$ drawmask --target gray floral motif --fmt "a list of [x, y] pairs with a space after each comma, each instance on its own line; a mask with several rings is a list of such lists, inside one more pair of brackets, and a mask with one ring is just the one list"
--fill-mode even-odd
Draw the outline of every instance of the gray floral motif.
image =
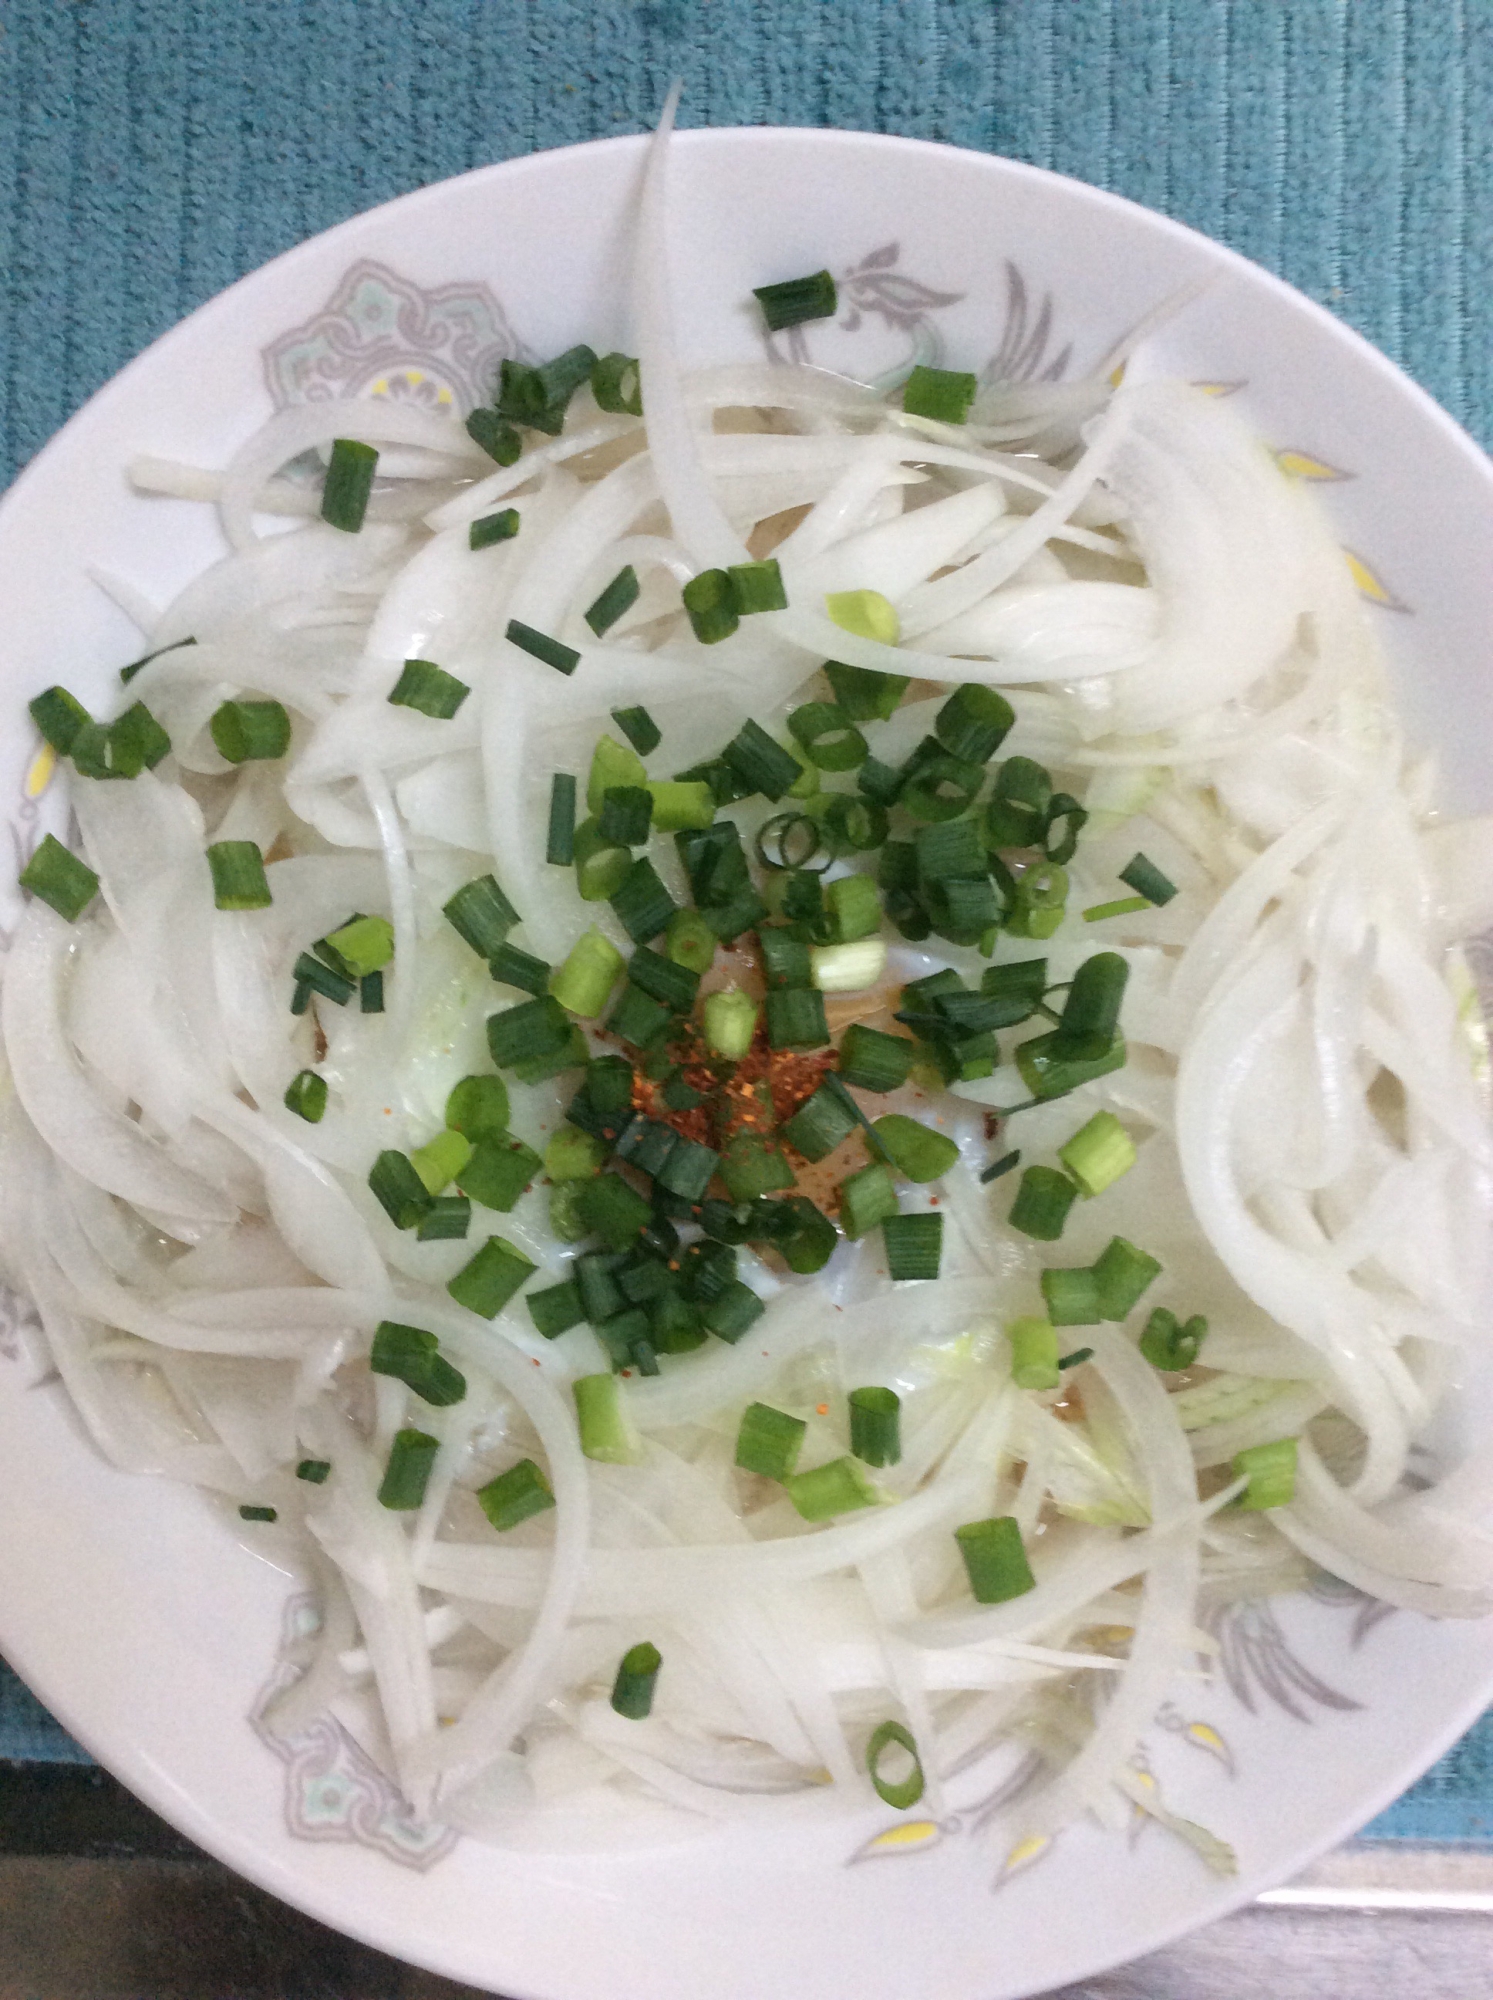
[[464, 414], [490, 395], [500, 362], [521, 352], [502, 306], [483, 282], [470, 280], [424, 289], [376, 261], [362, 260], [346, 273], [326, 306], [302, 324], [285, 332], [262, 351], [266, 382], [276, 406], [371, 395]]
[[255, 1704], [250, 1719], [257, 1735], [286, 1767], [284, 1805], [287, 1827], [292, 1836], [315, 1841], [354, 1842], [377, 1850], [394, 1861], [423, 1873], [451, 1851], [459, 1837], [452, 1829], [418, 1823], [398, 1789], [333, 1716], [322, 1714], [289, 1739], [272, 1731], [264, 1718], [272, 1701], [299, 1676], [292, 1657], [319, 1628], [319, 1614], [313, 1597], [292, 1597], [285, 1611], [281, 1664]]
[[983, 372], [986, 382], [1056, 381], [1062, 378], [1072, 357], [1072, 343], [1065, 345], [1051, 360], [1047, 352], [1053, 336], [1053, 299], [1050, 293], [1044, 295], [1039, 307], [1033, 307], [1022, 272], [1012, 260], [1005, 261], [1006, 288], [1005, 326], [1001, 342]]
[[24, 1358], [33, 1337], [41, 1333], [41, 1323], [35, 1307], [29, 1299], [7, 1287], [0, 1287], [0, 1358], [16, 1363]]
[[[1359, 1710], [1363, 1704], [1326, 1683], [1300, 1658], [1286, 1638], [1271, 1599], [1238, 1599], [1215, 1610], [1206, 1622], [1220, 1646], [1219, 1664], [1232, 1693], [1247, 1711], [1255, 1714], [1257, 1697], [1265, 1697], [1300, 1722], [1312, 1722], [1311, 1705], [1338, 1711]], [[1324, 1602], [1341, 1601], [1329, 1595]]]

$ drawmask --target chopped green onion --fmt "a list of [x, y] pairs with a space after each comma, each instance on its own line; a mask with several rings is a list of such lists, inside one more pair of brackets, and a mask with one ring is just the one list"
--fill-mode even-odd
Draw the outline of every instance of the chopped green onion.
[[830, 703], [810, 702], [794, 710], [788, 718], [789, 730], [813, 765], [819, 770], [838, 771], [852, 769], [864, 761], [868, 753], [866, 739], [843, 710]]
[[904, 386], [903, 407], [906, 413], [955, 425], [964, 425], [977, 391], [977, 378], [971, 373], [935, 368], [920, 364], [913, 368]]
[[1059, 1149], [1059, 1157], [1083, 1194], [1089, 1198], [1099, 1195], [1134, 1166], [1137, 1156], [1133, 1141], [1119, 1120], [1110, 1111], [1099, 1111]]
[[53, 686], [34, 698], [28, 705], [29, 712], [45, 741], [63, 757], [70, 752], [78, 735], [92, 720], [87, 709], [68, 691], [60, 686]]
[[618, 1667], [611, 1696], [611, 1705], [615, 1712], [628, 1719], [645, 1719], [651, 1711], [657, 1678], [661, 1665], [661, 1656], [656, 1646], [646, 1641], [633, 1646], [623, 1657]]
[[[662, 739], [662, 733], [645, 707], [636, 706], [611, 710], [611, 715], [638, 755], [645, 757], [657, 748]], [[623, 577], [632, 574], [631, 570], [622, 572]], [[620, 577], [608, 589], [615, 589]]]
[[504, 633], [509, 643], [564, 675], [571, 675], [582, 657], [577, 650], [521, 621], [509, 619]]
[[549, 1199], [549, 1225], [552, 1233], [560, 1242], [575, 1243], [583, 1239], [588, 1232], [576, 1209], [576, 1197], [579, 1192], [579, 1183], [569, 1183], [552, 1188]]
[[837, 705], [853, 721], [886, 720], [894, 713], [910, 683], [910, 677], [829, 661], [823, 668], [832, 685]]
[[1260, 1511], [1290, 1504], [1294, 1500], [1298, 1454], [1298, 1440], [1293, 1436], [1246, 1448], [1237, 1453], [1231, 1462], [1234, 1475], [1248, 1479], [1247, 1488], [1236, 1503], [1241, 1509]]
[[613, 1273], [621, 1261], [616, 1255], [592, 1254], [579, 1258], [574, 1267], [576, 1286], [585, 1317], [595, 1325], [599, 1325], [622, 1313], [627, 1302]]
[[509, 1095], [501, 1077], [484, 1075], [464, 1077], [449, 1094], [444, 1111], [444, 1124], [474, 1141], [485, 1136], [506, 1134], [510, 1115]]
[[807, 1429], [806, 1422], [764, 1404], [755, 1402], [748, 1405], [742, 1416], [736, 1441], [735, 1462], [738, 1467], [780, 1481], [792, 1475]]
[[353, 918], [318, 942], [314, 949], [334, 970], [350, 981], [384, 968], [394, 956], [394, 933], [392, 923], [384, 917], [361, 915]]
[[957, 819], [972, 805], [984, 781], [984, 766], [959, 758], [943, 750], [936, 739], [928, 739], [903, 766], [905, 774], [899, 802], [912, 817], [929, 822]]
[[1056, 1241], [1061, 1237], [1070, 1210], [1080, 1191], [1075, 1182], [1059, 1170], [1039, 1165], [1026, 1168], [1008, 1218], [1012, 1228], [1038, 1241]]
[[100, 877], [50, 834], [46, 834], [18, 878], [20, 886], [46, 903], [68, 922], [75, 922], [97, 893]]
[[198, 643], [195, 637], [188, 637], [156, 649], [128, 664], [119, 670], [119, 677], [122, 684], [128, 686], [138, 674], [155, 659], [181, 647], [194, 646]]
[[707, 1336], [700, 1322], [697, 1307], [677, 1293], [668, 1292], [649, 1302], [647, 1309], [652, 1346], [657, 1354], [679, 1354], [692, 1351], [704, 1344]]
[[522, 439], [517, 429], [499, 416], [495, 409], [479, 408], [473, 410], [465, 420], [465, 429], [474, 442], [501, 466], [510, 466], [518, 460], [522, 451]]
[[384, 996], [384, 974], [381, 970], [362, 975], [359, 985], [359, 996], [360, 1012], [366, 1015], [383, 1013], [385, 1009]]
[[856, 1128], [857, 1120], [844, 1099], [821, 1085], [781, 1127], [781, 1136], [810, 1162], [818, 1162], [835, 1150]]
[[720, 1169], [733, 1202], [747, 1202], [767, 1193], [794, 1187], [795, 1177], [779, 1147], [758, 1133], [743, 1131], [732, 1136], [725, 1144]]
[[511, 944], [503, 943], [488, 962], [495, 983], [505, 984], [536, 997], [544, 997], [555, 974], [549, 964]]
[[1092, 1358], [1094, 1351], [1091, 1347], [1082, 1347], [1060, 1358], [1057, 1365], [1060, 1371], [1065, 1371], [1070, 1368], [1078, 1366]]
[[[868, 1739], [865, 1756], [866, 1768], [878, 1796], [893, 1809], [906, 1810], [922, 1798], [925, 1787], [924, 1772], [913, 1736], [903, 1725], [892, 1719], [879, 1724]], [[888, 1777], [881, 1767], [889, 1749], [901, 1749], [911, 1760], [910, 1770], [901, 1778]]]
[[1009, 1516], [968, 1523], [954, 1530], [975, 1602], [987, 1604], [1005, 1602], [1033, 1590], [1035, 1584], [1016, 1520]]
[[1045, 1318], [1030, 1316], [1013, 1320], [1006, 1329], [1012, 1352], [1012, 1380], [1017, 1388], [1033, 1391], [1046, 1391], [1059, 1385], [1060, 1367], [1057, 1337], [1052, 1322]]
[[593, 926], [578, 939], [561, 967], [556, 970], [550, 981], [550, 990], [554, 998], [569, 1012], [587, 1019], [597, 1019], [604, 1011], [625, 965], [623, 955], [600, 930]]
[[616, 1154], [650, 1175], [656, 1173], [666, 1162], [678, 1137], [668, 1125], [639, 1114], [632, 1119], [616, 1143]]
[[806, 1472], [792, 1475], [782, 1482], [790, 1500], [802, 1519], [816, 1523], [850, 1512], [882, 1504], [884, 1496], [853, 1458], [847, 1455]]
[[649, 780], [647, 788], [652, 800], [652, 821], [655, 831], [674, 832], [686, 829], [702, 829], [708, 827], [714, 818], [715, 802], [710, 786], [702, 781], [671, 780]]
[[240, 1518], [246, 1521], [272, 1523], [278, 1519], [277, 1510], [273, 1507], [258, 1505], [240, 1505], [238, 1511]]
[[389, 1456], [377, 1496], [380, 1505], [394, 1511], [415, 1511], [422, 1505], [429, 1479], [439, 1448], [439, 1439], [412, 1427], [399, 1430], [393, 1438]]
[[1102, 1317], [1107, 1320], [1120, 1321], [1127, 1317], [1144, 1292], [1161, 1272], [1160, 1262], [1118, 1235], [1110, 1241], [1093, 1266]]
[[[355, 990], [355, 982], [319, 958], [306, 953], [300, 953], [292, 968], [298, 996], [314, 992], [337, 1005], [346, 1005]], [[293, 1012], [302, 1012], [302, 1006], [293, 1004]]]
[[711, 568], [693, 577], [683, 586], [682, 600], [696, 639], [703, 644], [715, 644], [733, 635], [739, 627], [739, 614], [731, 578], [724, 568]]
[[629, 983], [625, 988], [607, 1023], [608, 1031], [631, 1046], [646, 1050], [658, 1042], [667, 1032], [671, 1023], [671, 1012], [664, 1004], [654, 999], [640, 988]]
[[385, 1320], [376, 1327], [368, 1362], [372, 1372], [397, 1379], [434, 1407], [449, 1407], [464, 1400], [467, 1389], [466, 1378], [439, 1354], [437, 1337], [426, 1330]]
[[424, 1216], [430, 1204], [431, 1193], [408, 1156], [395, 1150], [385, 1150], [378, 1155], [368, 1177], [369, 1187], [397, 1229], [412, 1228]]
[[701, 974], [648, 947], [639, 947], [628, 962], [627, 968], [630, 981], [656, 1000], [678, 1012], [688, 1012], [695, 1001]]
[[470, 1229], [471, 1202], [464, 1194], [436, 1196], [416, 1227], [416, 1238], [421, 1242], [465, 1239]]
[[578, 1199], [579, 1211], [591, 1230], [613, 1250], [620, 1251], [631, 1248], [651, 1219], [651, 1209], [646, 1199], [618, 1174], [603, 1174], [581, 1184]]
[[847, 1237], [856, 1240], [898, 1213], [898, 1199], [890, 1170], [882, 1162], [874, 1162], [843, 1180], [838, 1187], [841, 1221]]
[[1013, 1170], [1020, 1162], [1021, 1155], [1019, 1150], [1014, 1150], [1000, 1157], [984, 1169], [979, 1176], [981, 1184], [989, 1184]]
[[495, 1066], [500, 1069], [511, 1068], [526, 1060], [561, 1054], [570, 1044], [571, 1025], [560, 1003], [551, 995], [526, 1001], [487, 1017], [486, 1030], [488, 1045]]
[[1044, 1101], [1066, 1095], [1085, 1083], [1124, 1067], [1127, 1047], [1117, 1035], [1107, 1050], [1095, 1056], [1076, 1056], [1068, 1054], [1059, 1029], [1020, 1044], [1015, 1053], [1017, 1067], [1034, 1101]]
[[782, 990], [807, 987], [811, 983], [812, 967], [809, 948], [802, 939], [786, 928], [768, 926], [760, 929], [758, 934], [766, 985], [769, 990]]
[[855, 589], [827, 594], [824, 601], [825, 612], [830, 621], [851, 634], [891, 646], [896, 645], [900, 636], [900, 622], [896, 609], [882, 593], [871, 589]]
[[326, 1079], [310, 1069], [302, 1069], [286, 1089], [283, 1100], [287, 1109], [310, 1123], [318, 1123], [324, 1115], [328, 1099], [328, 1087]]
[[276, 759], [284, 755], [289, 746], [291, 734], [290, 718], [283, 704], [276, 700], [229, 700], [220, 705], [210, 718], [209, 729], [215, 746], [227, 762], [236, 765], [249, 761]]
[[633, 787], [646, 788], [648, 783], [645, 767], [637, 751], [604, 733], [598, 740], [593, 752], [587, 780], [587, 808], [592, 815], [600, 813], [607, 793], [613, 789]]
[[1016, 756], [1006, 759], [997, 771], [993, 793], [985, 811], [984, 836], [988, 846], [999, 849], [1019, 848], [1038, 845], [1043, 835], [1052, 788], [1049, 773], [1032, 759]]
[[573, 774], [557, 772], [552, 777], [546, 849], [546, 863], [554, 865], [569, 866], [574, 858], [577, 784]]
[[814, 947], [811, 955], [812, 983], [817, 990], [828, 993], [862, 992], [878, 986], [885, 972], [888, 954], [885, 940], [880, 937], [866, 937], [854, 942]]
[[606, 1143], [591, 1134], [567, 1125], [555, 1132], [548, 1141], [543, 1159], [545, 1173], [552, 1183], [589, 1179], [601, 1169], [607, 1155]]
[[330, 1461], [307, 1458], [300, 1461], [296, 1466], [295, 1475], [298, 1479], [317, 1485], [325, 1483], [332, 1469]]
[[890, 1113], [875, 1119], [872, 1128], [885, 1156], [903, 1177], [917, 1183], [933, 1182], [948, 1172], [958, 1160], [958, 1148], [953, 1140], [915, 1119], [902, 1114]]
[[[586, 622], [598, 639], [635, 605], [643, 585], [638, 583], [638, 573], [628, 561], [618, 572], [594, 602], [586, 607]], [[628, 738], [633, 735], [613, 709], [612, 714]], [[647, 749], [651, 751], [659, 740], [655, 733]], [[647, 752], [638, 743], [638, 749], [646, 756]]]
[[839, 1052], [839, 1072], [845, 1083], [879, 1093], [886, 1093], [900, 1088], [906, 1083], [914, 1053], [914, 1044], [908, 1039], [854, 1023], [845, 1032]]
[[934, 882], [985, 877], [987, 870], [987, 854], [974, 822], [966, 818], [932, 823], [919, 828], [914, 841], [918, 877], [925, 885]]
[[769, 1046], [774, 1050], [810, 1050], [827, 1044], [830, 1039], [822, 994], [814, 987], [767, 992], [764, 1005]]
[[591, 368], [590, 381], [593, 395], [599, 408], [608, 413], [642, 416], [639, 366], [635, 358], [619, 352], [612, 352], [596, 360]]
[[901, 1399], [894, 1390], [879, 1385], [853, 1389], [848, 1396], [851, 1453], [859, 1460], [874, 1467], [895, 1466], [901, 1459], [900, 1424]]
[[439, 1194], [465, 1169], [473, 1154], [473, 1142], [460, 1132], [447, 1127], [427, 1144], [410, 1154], [409, 1158], [428, 1195], [433, 1197]]
[[495, 1530], [506, 1532], [528, 1519], [555, 1506], [554, 1496], [543, 1472], [534, 1460], [525, 1458], [475, 1491], [475, 1497]]
[[657, 1366], [645, 1367], [637, 1349], [645, 1347], [650, 1358], [652, 1354], [648, 1320], [645, 1312], [637, 1307], [626, 1307], [623, 1311], [596, 1325], [594, 1329], [611, 1359], [614, 1372], [637, 1365], [642, 1373], [659, 1373]]
[[759, 301], [768, 331], [774, 333], [817, 319], [832, 317], [837, 309], [837, 291], [835, 282], [828, 270], [822, 269], [806, 276], [753, 288], [754, 295]]
[[881, 1225], [889, 1278], [894, 1282], [921, 1282], [937, 1279], [940, 1269], [943, 1226], [943, 1215], [937, 1211], [888, 1216]]
[[832, 793], [816, 803], [816, 809], [822, 804], [820, 824], [834, 855], [868, 852], [882, 845], [886, 837], [888, 826], [887, 812], [882, 804], [871, 798], [858, 798], [845, 793]]
[[1208, 1320], [1202, 1315], [1194, 1315], [1181, 1324], [1174, 1313], [1165, 1308], [1155, 1308], [1149, 1316], [1139, 1342], [1140, 1353], [1154, 1366], [1165, 1371], [1179, 1371], [1193, 1366], [1208, 1329]]
[[1016, 1025], [1032, 1016], [1041, 1004], [1046, 988], [1047, 961], [1044, 957], [992, 965], [986, 969], [981, 980], [980, 995], [992, 1004], [985, 1025], [994, 1028]]
[[716, 1297], [700, 1302], [700, 1317], [705, 1327], [723, 1341], [733, 1345], [766, 1311], [764, 1301], [748, 1286], [733, 1278]]
[[796, 757], [768, 734], [754, 719], [749, 719], [722, 752], [725, 760], [750, 788], [775, 802], [788, 792], [799, 776], [801, 767]]
[[492, 875], [488, 874], [468, 882], [453, 894], [443, 906], [443, 914], [479, 957], [489, 961], [518, 921], [518, 915]]
[[608, 844], [628, 847], [643, 844], [647, 839], [651, 820], [653, 803], [651, 791], [645, 787], [613, 787], [605, 793], [598, 821], [599, 838]]
[[870, 936], [879, 928], [881, 917], [880, 895], [873, 877], [865, 874], [850, 874], [831, 882], [825, 890], [825, 899], [834, 927], [834, 941], [841, 944], [851, 943]]
[[[485, 1135], [475, 1142], [465, 1162], [455, 1169], [453, 1176], [461, 1192], [487, 1208], [500, 1212], [509, 1212], [539, 1172], [542, 1164], [539, 1155], [523, 1142], [506, 1135]], [[462, 1135], [452, 1133], [451, 1138], [459, 1139]]]
[[533, 367], [508, 358], [501, 362], [497, 408], [500, 415], [553, 436], [561, 432], [566, 408], [576, 389], [589, 378], [597, 358], [590, 347], [578, 344], [547, 363]]
[[245, 911], [271, 906], [272, 898], [260, 849], [252, 840], [213, 842], [206, 851], [213, 884], [215, 907], [227, 911]]
[[591, 817], [574, 829], [572, 850], [579, 891], [583, 900], [598, 901], [613, 896], [633, 865], [633, 856], [625, 845], [606, 840], [601, 834], [599, 820]]
[[633, 1465], [642, 1458], [642, 1447], [617, 1377], [611, 1373], [580, 1377], [571, 1385], [577, 1411], [580, 1444], [583, 1454], [596, 1462]]
[[532, 1260], [505, 1239], [495, 1235], [487, 1240], [463, 1268], [448, 1282], [447, 1291], [457, 1302], [480, 1317], [492, 1320], [532, 1275], [536, 1267]]
[[453, 719], [471, 691], [468, 685], [433, 663], [422, 659], [406, 659], [399, 677], [387, 698], [390, 705], [406, 706], [434, 719]]
[[1093, 1059], [1102, 1056], [1110, 1047], [1116, 1034], [1129, 968], [1126, 960], [1116, 952], [1101, 952], [1081, 963], [1070, 985], [1057, 1032], [1060, 1039], [1060, 1053], [1072, 1058]]
[[553, 1339], [586, 1320], [586, 1314], [577, 1283], [568, 1279], [558, 1284], [526, 1295], [525, 1301], [536, 1329], [544, 1338]]
[[858, 789], [868, 801], [886, 808], [894, 804], [900, 796], [906, 773], [896, 767], [888, 765], [874, 756], [869, 756], [858, 768], [856, 781]]
[[609, 898], [614, 912], [635, 943], [644, 945], [665, 929], [677, 906], [649, 859], [641, 858], [633, 862]]
[[776, 871], [803, 871], [815, 857], [821, 845], [821, 830], [809, 814], [786, 810], [769, 818], [758, 831], [755, 841], [756, 852], [761, 866]]
[[478, 551], [515, 537], [520, 532], [521, 518], [518, 509], [509, 507], [495, 513], [473, 520], [469, 526], [469, 550]]
[[727, 573], [730, 579], [736, 608], [741, 616], [787, 608], [788, 601], [777, 558], [770, 558], [729, 566]]
[[748, 1053], [755, 1032], [759, 1010], [756, 1002], [738, 988], [714, 992], [706, 998], [702, 1012], [703, 1033], [708, 1047], [713, 1053], [732, 1060], [740, 1060]]
[[1152, 907], [1150, 900], [1144, 896], [1137, 895], [1087, 907], [1082, 911], [1083, 922], [1090, 923], [1137, 912]]
[[985, 764], [994, 754], [1014, 724], [1015, 714], [1009, 702], [997, 692], [976, 682], [961, 684], [940, 709], [934, 725], [936, 735], [947, 751], [957, 759]]
[[320, 513], [323, 520], [334, 528], [351, 533], [359, 532], [363, 524], [374, 480], [379, 454], [375, 448], [361, 441], [341, 438], [334, 440], [324, 481]]
[[[1044, 821], [1043, 840], [1044, 850], [1049, 861], [1063, 865], [1071, 859], [1077, 848], [1079, 835], [1088, 818], [1088, 812], [1067, 794], [1055, 793], [1050, 799]], [[1055, 843], [1052, 837], [1054, 828], [1061, 822], [1066, 822], [1065, 833]]]
[[1055, 1326], [1097, 1324], [1104, 1316], [1101, 1310], [1098, 1282], [1094, 1270], [1088, 1267], [1043, 1270], [1040, 1283], [1049, 1321]]

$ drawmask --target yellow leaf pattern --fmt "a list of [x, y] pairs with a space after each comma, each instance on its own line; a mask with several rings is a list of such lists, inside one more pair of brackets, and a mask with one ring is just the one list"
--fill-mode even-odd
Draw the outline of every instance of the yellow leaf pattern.
[[33, 759], [25, 778], [24, 787], [27, 798], [36, 799], [45, 791], [55, 771], [57, 760], [56, 752], [50, 744], [43, 743]]
[[1275, 456], [1280, 470], [1288, 477], [1309, 482], [1335, 482], [1353, 478], [1354, 475], [1312, 455], [1292, 448], [1276, 449]]
[[996, 1880], [996, 1887], [1035, 1864], [1052, 1847], [1052, 1837], [1048, 1835], [1030, 1835], [1019, 1841], [1009, 1852]]
[[861, 1847], [850, 1859], [853, 1863], [876, 1857], [922, 1851], [937, 1845], [942, 1838], [942, 1830], [937, 1822], [929, 1820], [901, 1821], [884, 1829]]
[[1345, 548], [1343, 552], [1356, 587], [1363, 596], [1384, 608], [1401, 611], [1410, 609], [1370, 566], [1364, 559], [1353, 550]]

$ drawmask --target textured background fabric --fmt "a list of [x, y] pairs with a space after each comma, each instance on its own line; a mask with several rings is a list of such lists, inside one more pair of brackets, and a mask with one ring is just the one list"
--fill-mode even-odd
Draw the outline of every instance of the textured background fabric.
[[[0, 480], [8, 480], [81, 401], [180, 316], [270, 256], [364, 208], [484, 162], [647, 126], [675, 73], [686, 79], [681, 123], [826, 125], [894, 132], [997, 152], [1076, 176], [1165, 211], [1263, 263], [1348, 320], [1407, 369], [1486, 445], [1493, 425], [1493, 0], [413, 0], [0, 0]], [[1486, 1723], [1373, 1829], [1388, 1838], [1493, 1838], [1493, 1730]], [[0, 1668], [0, 1757], [82, 1756]]]

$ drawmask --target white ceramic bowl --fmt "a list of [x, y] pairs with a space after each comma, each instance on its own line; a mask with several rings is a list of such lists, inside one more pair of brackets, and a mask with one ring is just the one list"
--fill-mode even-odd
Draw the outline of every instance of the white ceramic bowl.
[[[17, 1320], [0, 1324], [0, 1491], [0, 1648], [95, 1755], [184, 1833], [263, 1886], [338, 1928], [456, 1978], [546, 2000], [757, 2000], [766, 1993], [852, 2000], [1001, 2000], [1081, 1977], [1152, 1948], [1281, 1879], [1380, 1809], [1467, 1726], [1493, 1690], [1493, 1631], [1390, 1615], [1341, 1589], [1228, 1613], [1218, 1682], [1177, 1689], [1146, 1752], [1171, 1808], [1210, 1826], [1238, 1850], [1240, 1876], [1220, 1883], [1179, 1842], [1079, 1828], [1006, 1873], [965, 1812], [942, 1825], [887, 1813], [757, 1846], [739, 1837], [617, 1857], [521, 1857], [409, 1827], [390, 1788], [331, 1723], [275, 1752], [251, 1724], [295, 1590], [191, 1493], [113, 1473], [92, 1452]], [[1191, 232], [1091, 188], [1006, 162], [920, 143], [848, 133], [734, 130], [685, 134], [675, 155], [675, 255], [682, 348], [691, 362], [762, 357], [751, 286], [827, 265], [840, 277], [841, 317], [786, 337], [816, 361], [871, 377], [907, 356], [1026, 375], [1082, 372], [1164, 298], [1202, 278], [1207, 289], [1150, 342], [1142, 365], [1218, 385], [1322, 495], [1381, 620], [1412, 736], [1437, 750], [1454, 807], [1493, 806], [1493, 676], [1482, 671], [1493, 560], [1493, 469], [1443, 414], [1383, 358], [1291, 289]], [[63, 812], [22, 703], [54, 679], [97, 693], [139, 648], [130, 624], [87, 577], [96, 565], [162, 604], [220, 548], [208, 508], [133, 496], [120, 467], [140, 451], [215, 465], [278, 404], [310, 395], [378, 393], [471, 402], [505, 353], [628, 345], [625, 281], [642, 142], [629, 138], [516, 161], [411, 195], [307, 243], [212, 301], [124, 371], [43, 452], [0, 507], [0, 568], [7, 611], [0, 789], [19, 855]]]

